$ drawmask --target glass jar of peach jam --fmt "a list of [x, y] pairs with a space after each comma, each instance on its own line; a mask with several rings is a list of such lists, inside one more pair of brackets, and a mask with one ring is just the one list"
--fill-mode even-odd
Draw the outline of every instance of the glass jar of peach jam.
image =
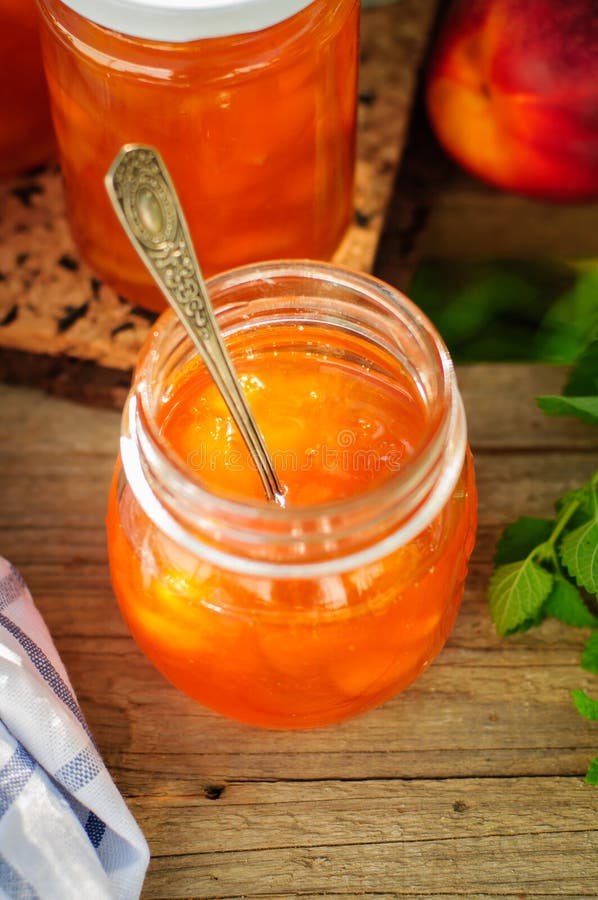
[[51, 119], [49, 101], [43, 69], [35, 0], [2, 0], [1, 9], [2, 21], [0, 31], [0, 57], [3, 69], [0, 85], [0, 177], [10, 176], [22, 173], [47, 161], [54, 155], [55, 145]]
[[304, 257], [329, 259], [343, 236], [352, 215], [358, 48], [359, 0], [118, 0], [38, 0], [42, 15], [42, 41], [67, 196], [67, 208], [73, 235], [88, 262], [127, 299], [160, 310], [166, 304], [118, 226], [104, 189], [104, 176], [120, 147], [127, 142], [149, 143], [159, 150], [177, 186], [205, 275], [262, 259]]
[[407, 298], [378, 280], [318, 263], [284, 262], [241, 268], [210, 280], [209, 287], [233, 362], [285, 489], [285, 508], [265, 502], [258, 475], [216, 388], [175, 316], [169, 310], [160, 318], [142, 350], [124, 413], [120, 453], [109, 502], [108, 537], [112, 581], [124, 618], [141, 649], [173, 684], [218, 713], [264, 727], [299, 729], [340, 721], [377, 705], [408, 686], [439, 653], [453, 625], [461, 599], [476, 524], [476, 492], [462, 404], [448, 352], [431, 324]]

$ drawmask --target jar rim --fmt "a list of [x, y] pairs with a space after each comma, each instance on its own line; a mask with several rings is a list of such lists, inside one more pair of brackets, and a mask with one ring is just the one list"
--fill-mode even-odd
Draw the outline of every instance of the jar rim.
[[164, 42], [182, 43], [205, 38], [221, 37], [254, 32], [276, 25], [311, 5], [315, 0], [61, 0], [67, 7], [98, 25], [131, 37]]
[[[160, 328], [151, 331], [137, 366], [141, 380], [131, 393], [124, 413], [121, 455], [126, 476], [138, 486], [145, 482], [138, 499], [152, 518], [168, 516], [168, 533], [176, 530], [181, 543], [196, 546], [197, 535], [177, 526], [178, 514], [201, 508], [203, 521], [214, 513], [231, 541], [253, 541], [248, 535], [259, 526], [260, 533], [253, 540], [272, 544], [296, 532], [301, 543], [316, 548], [331, 531], [338, 537], [367, 520], [370, 527], [391, 513], [401, 519], [399, 527], [373, 544], [332, 559], [296, 559], [287, 563], [260, 559], [239, 559], [235, 554], [200, 540], [202, 551], [223, 567], [247, 573], [253, 571], [297, 578], [346, 569], [381, 557], [415, 537], [436, 517], [450, 497], [461, 472], [465, 456], [466, 436], [465, 418], [452, 361], [442, 339], [430, 321], [404, 294], [370, 275], [364, 275], [326, 263], [306, 261], [281, 261], [244, 266], [213, 277], [207, 284], [212, 297], [218, 298], [245, 285], [278, 285], [287, 277], [314, 285], [326, 284], [382, 301], [385, 308], [400, 313], [425, 344], [440, 387], [437, 417], [431, 416], [429, 432], [409, 464], [387, 479], [350, 497], [309, 506], [283, 508], [263, 501], [239, 500], [215, 494], [187, 476], [183, 463], [156, 430], [151, 407], [152, 366], [160, 360], [159, 345], [178, 337], [178, 345], [192, 344], [172, 311], [168, 310], [160, 319]], [[166, 475], [169, 487], [156, 503], [152, 488], [157, 470]], [[226, 315], [224, 310], [216, 308], [217, 317]]]

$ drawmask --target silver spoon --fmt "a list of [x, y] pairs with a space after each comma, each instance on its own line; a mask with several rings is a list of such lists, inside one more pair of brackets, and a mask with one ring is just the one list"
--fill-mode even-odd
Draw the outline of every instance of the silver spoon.
[[249, 407], [222, 338], [195, 253], [179, 200], [167, 170], [158, 152], [151, 146], [128, 144], [121, 148], [105, 178], [106, 188], [116, 212], [127, 235], [164, 295], [183, 324], [215, 382], [250, 452], [262, 481], [267, 499], [284, 505], [284, 491], [279, 481], [261, 433]]

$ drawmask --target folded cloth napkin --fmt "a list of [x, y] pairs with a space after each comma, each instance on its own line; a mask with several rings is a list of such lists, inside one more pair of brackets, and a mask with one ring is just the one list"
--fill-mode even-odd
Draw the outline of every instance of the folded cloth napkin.
[[51, 637], [19, 572], [0, 556], [0, 897], [52, 900], [97, 900], [107, 898], [137, 898], [140, 893], [149, 859], [148, 845], [105, 767], [95, 745]]

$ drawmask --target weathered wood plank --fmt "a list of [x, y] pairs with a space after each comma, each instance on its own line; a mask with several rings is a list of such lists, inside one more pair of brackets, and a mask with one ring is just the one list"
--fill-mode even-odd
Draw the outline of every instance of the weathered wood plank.
[[537, 200], [498, 190], [469, 176], [457, 167], [448, 165], [446, 180], [436, 195], [425, 228], [422, 233], [419, 249], [422, 257], [445, 259], [566, 259], [595, 258], [598, 248], [596, 233], [598, 226], [598, 203], [556, 204]]
[[[596, 795], [564, 779], [521, 779], [515, 784], [499, 780], [451, 782], [390, 782], [365, 785], [254, 785], [248, 790], [246, 803], [232, 785], [218, 801], [200, 800], [197, 809], [191, 796], [175, 807], [167, 802], [152, 810], [151, 832], [158, 836], [144, 896], [205, 897], [270, 896], [270, 892], [305, 891], [328, 896], [329, 892], [361, 897], [366, 892], [391, 892], [391, 896], [444, 895], [446, 890], [467, 896], [486, 888], [491, 897], [518, 892], [518, 896], [592, 896], [597, 873]], [[541, 795], [552, 812], [538, 820], [536, 802]], [[179, 852], [176, 859], [163, 851], [178, 836]], [[189, 829], [181, 838], [180, 817], [189, 822]]]
[[[151, 823], [150, 829], [156, 836], [153, 849], [157, 857], [167, 853], [174, 840], [179, 840], [179, 853], [194, 853], [200, 845], [205, 852], [236, 850], [248, 852], [293, 847], [341, 846], [345, 844], [364, 845], [376, 842], [441, 841], [459, 834], [459, 838], [535, 835], [559, 832], [588, 832], [588, 825], [598, 812], [598, 792], [589, 791], [575, 778], [520, 778], [507, 793], [502, 778], [447, 780], [424, 779], [413, 781], [400, 778], [356, 781], [294, 782], [290, 781], [238, 783], [214, 786], [193, 796], [157, 798], [151, 812], [145, 811], [142, 797], [130, 801], [140, 821]], [[550, 802], [542, 819], [537, 817], [530, 802], [541, 790]], [[178, 820], [182, 817], [187, 823], [187, 828], [182, 834]]]
[[578, 450], [591, 450], [598, 458], [598, 439], [597, 430], [570, 417], [548, 417], [538, 407], [534, 398], [546, 394], [560, 394], [567, 378], [568, 370], [561, 366], [522, 364], [508, 364], [498, 365], [480, 364], [458, 366], [458, 378], [467, 413], [470, 440], [475, 451], [519, 449], [537, 449], [556, 454]]
[[[554, 859], [548, 872], [536, 870], [532, 859], [556, 839], [565, 847], [579, 839], [587, 845], [589, 868], [584, 891], [590, 896], [595, 865], [589, 857], [597, 841], [595, 825], [598, 797], [574, 779], [518, 779], [507, 792], [503, 779], [447, 781], [390, 779], [356, 783], [348, 781], [319, 783], [267, 782], [227, 785], [219, 794], [217, 789], [176, 800], [160, 799], [149, 812], [143, 801], [132, 800], [131, 808], [146, 831], [154, 835], [153, 857], [144, 896], [188, 896], [230, 896], [221, 892], [236, 885], [231, 877], [230, 854], [233, 853], [233, 872], [242, 857], [248, 869], [240, 883], [250, 888], [252, 878], [263, 878], [254, 896], [271, 897], [273, 868], [279, 867], [277, 890], [293, 888], [295, 880], [307, 887], [303, 866], [317, 879], [310, 884], [312, 891], [342, 890], [341, 897], [391, 890], [391, 896], [413, 896], [413, 873], [424, 862], [440, 864], [454, 896], [476, 896], [486, 880], [493, 896], [507, 896], [514, 890], [512, 857], [519, 857], [518, 895], [545, 896], [545, 888], [557, 889], [557, 896], [578, 896], [582, 884], [569, 885], [567, 869], [559, 871]], [[478, 839], [509, 854], [493, 863], [490, 854], [481, 853], [473, 866], [471, 841]], [[176, 867], [166, 861], [174, 842], [178, 848]], [[538, 819], [535, 806], [542, 796], [547, 814]], [[185, 867], [193, 859], [193, 883], [188, 879]], [[472, 867], [468, 875], [457, 874], [461, 866]], [[372, 881], [378, 862], [380, 881]], [[363, 877], [371, 864], [372, 870], [364, 885]], [[433, 889], [428, 880], [418, 890]], [[290, 865], [280, 866], [281, 857]], [[522, 843], [530, 849], [521, 853]], [[330, 879], [326, 887], [320, 879]]]
[[[220, 854], [166, 858], [158, 871], [155, 867], [149, 872], [146, 897], [200, 897], [204, 899], [246, 897], [248, 893], [266, 898], [269, 891], [309, 891], [325, 897], [330, 891], [356, 897], [367, 891], [392, 892], [394, 896], [408, 896], [415, 890], [429, 896], [443, 896], [447, 884], [465, 894], [486, 888], [493, 898], [517, 890], [520, 896], [543, 897], [546, 891], [576, 898], [593, 890], [595, 873], [592, 869], [596, 847], [595, 841], [587, 841], [580, 853], [578, 837], [560, 833], [522, 842], [520, 838], [450, 839], [446, 841], [364, 845], [357, 850], [351, 846], [336, 850], [325, 845], [317, 848]], [[573, 850], [583, 865], [574, 872], [567, 871], [563, 862]]]

